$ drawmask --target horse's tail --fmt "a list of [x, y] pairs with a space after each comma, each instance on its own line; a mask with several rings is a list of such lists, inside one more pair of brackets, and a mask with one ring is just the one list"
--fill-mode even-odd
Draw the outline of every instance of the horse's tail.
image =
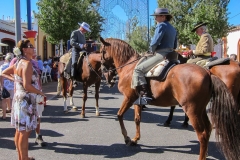
[[213, 94], [212, 98], [213, 98], [211, 110], [211, 117], [213, 125], [215, 125], [215, 132], [216, 140], [220, 142], [220, 145], [219, 145], [223, 152], [226, 158], [230, 160], [237, 159], [235, 158], [240, 157], [240, 124], [240, 116], [238, 116], [238, 108], [232, 95], [228, 90], [225, 84], [217, 77], [213, 75], [211, 75], [211, 77], [213, 85]]

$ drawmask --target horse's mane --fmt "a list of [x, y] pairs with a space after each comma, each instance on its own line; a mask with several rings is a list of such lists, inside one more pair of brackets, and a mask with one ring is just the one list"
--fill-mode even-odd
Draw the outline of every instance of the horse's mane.
[[139, 57], [140, 55], [126, 42], [122, 40], [118, 39], [111, 38], [107, 38], [105, 41], [111, 44], [110, 49], [110, 54], [115, 57], [118, 57], [118, 61], [120, 65], [121, 65], [127, 62], [132, 57]]

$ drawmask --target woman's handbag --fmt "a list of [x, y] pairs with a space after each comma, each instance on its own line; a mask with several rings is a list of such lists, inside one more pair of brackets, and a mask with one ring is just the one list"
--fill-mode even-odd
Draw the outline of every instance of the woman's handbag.
[[10, 96], [10, 94], [7, 89], [3, 87], [1, 96], [2, 96], [3, 99], [9, 98]]

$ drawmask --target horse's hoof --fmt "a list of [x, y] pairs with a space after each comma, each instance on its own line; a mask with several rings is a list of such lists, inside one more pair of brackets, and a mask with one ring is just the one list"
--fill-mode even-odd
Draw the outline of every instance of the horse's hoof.
[[133, 140], [132, 138], [130, 146], [131, 145], [132, 146], [136, 146], [137, 144], [137, 140]]
[[184, 123], [183, 122], [182, 127], [187, 128], [188, 128], [188, 123]]
[[100, 116], [100, 112], [96, 112], [96, 116]]
[[125, 140], [125, 144], [128, 146], [130, 146], [132, 142], [130, 138], [128, 136]]
[[165, 121], [167, 122], [164, 123], [164, 127], [169, 127], [170, 126], [170, 122]]
[[72, 110], [77, 111], [77, 107], [76, 106], [72, 106]]
[[81, 118], [85, 118], [85, 114], [81, 114], [81, 116], [80, 114]]

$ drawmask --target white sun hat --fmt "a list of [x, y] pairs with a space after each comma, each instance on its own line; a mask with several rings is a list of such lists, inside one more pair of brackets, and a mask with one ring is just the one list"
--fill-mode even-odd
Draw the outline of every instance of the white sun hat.
[[89, 32], [91, 32], [89, 24], [88, 24], [85, 22], [81, 23], [78, 23], [79, 25]]

